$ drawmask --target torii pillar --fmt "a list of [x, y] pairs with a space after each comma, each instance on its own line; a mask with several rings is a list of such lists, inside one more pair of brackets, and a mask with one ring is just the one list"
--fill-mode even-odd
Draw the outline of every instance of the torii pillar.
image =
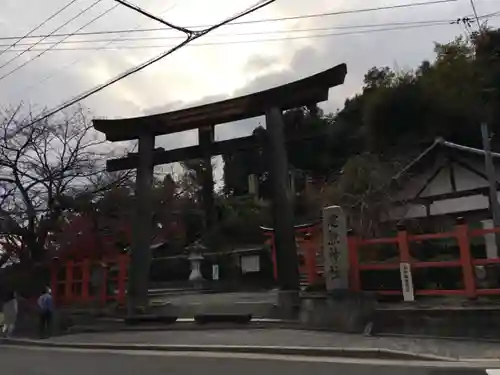
[[129, 316], [135, 314], [137, 309], [146, 309], [148, 305], [149, 273], [151, 260], [151, 240], [153, 233], [153, 217], [152, 196], [151, 192], [153, 181], [153, 174], [154, 166], [153, 162], [155, 142], [155, 136], [152, 134], [144, 134], [139, 137], [138, 148], [138, 161], [135, 192], [135, 210], [134, 223], [132, 233], [131, 260], [129, 265], [127, 309]]
[[287, 193], [289, 176], [287, 154], [285, 140], [283, 115], [281, 109], [275, 107], [266, 111], [267, 145], [267, 155], [271, 182], [272, 196], [272, 207], [275, 235], [276, 262], [277, 266], [278, 282], [280, 289], [278, 297], [278, 304], [284, 310], [292, 311], [297, 305], [299, 301], [298, 294], [300, 288], [298, 266], [298, 258], [295, 240], [293, 212], [293, 207]]

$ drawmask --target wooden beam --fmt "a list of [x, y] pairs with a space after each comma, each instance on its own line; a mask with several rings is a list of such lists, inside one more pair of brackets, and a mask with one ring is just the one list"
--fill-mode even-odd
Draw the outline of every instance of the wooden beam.
[[418, 199], [425, 190], [432, 182], [438, 175], [442, 170], [446, 164], [440, 163], [433, 173], [430, 176], [426, 181], [419, 191], [417, 193], [413, 199]]
[[[261, 141], [257, 136], [250, 136], [222, 141], [212, 143], [210, 147], [211, 156], [231, 154], [241, 151], [262, 147]], [[203, 158], [204, 154], [200, 146], [193, 146], [170, 150], [166, 151], [160, 148], [155, 150], [153, 158], [153, 165], [159, 165], [172, 163], [180, 161]], [[107, 161], [107, 170], [111, 172], [138, 168], [138, 153], [129, 153], [127, 157], [112, 159]], [[306, 134], [295, 134], [287, 138], [287, 143], [313, 139], [319, 137], [325, 136], [325, 131]]]
[[332, 68], [312, 76], [280, 86], [248, 95], [200, 106], [172, 112], [134, 118], [108, 120], [104, 119], [95, 119], [93, 123], [96, 130], [105, 133], [107, 141], [119, 141], [136, 139], [142, 134], [151, 134], [155, 135], [170, 134], [197, 128], [216, 125], [264, 115], [269, 108], [278, 108], [284, 110], [313, 104], [327, 100], [329, 88], [343, 84], [347, 71], [346, 64], [340, 64]]
[[202, 179], [202, 202], [204, 207], [205, 217], [205, 231], [208, 232], [214, 226], [216, 219], [214, 193], [213, 168], [212, 169], [211, 159], [212, 147], [214, 139], [214, 127], [198, 128], [199, 147], [203, 156], [201, 177]]
[[448, 159], [449, 176], [450, 185], [453, 192], [455, 192], [457, 191], [456, 180], [453, 162], [452, 159]]
[[430, 204], [435, 202], [449, 199], [453, 199], [472, 196], [477, 195], [488, 195], [488, 187], [481, 187], [479, 188], [471, 189], [464, 191], [459, 191], [447, 193], [440, 194], [427, 197], [421, 197], [413, 199], [393, 201], [392, 204], [398, 205], [419, 204]]

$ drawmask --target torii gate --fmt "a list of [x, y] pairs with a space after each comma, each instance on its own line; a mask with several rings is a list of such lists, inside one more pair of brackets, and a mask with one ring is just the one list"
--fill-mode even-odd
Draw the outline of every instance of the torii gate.
[[[239, 138], [226, 141], [214, 142], [214, 127], [219, 124], [265, 115], [267, 134], [264, 145], [268, 151], [270, 175], [272, 183], [272, 196], [278, 276], [278, 282], [282, 291], [299, 291], [298, 263], [294, 235], [293, 211], [286, 193], [288, 174], [288, 163], [286, 151], [282, 111], [303, 106], [309, 106], [327, 100], [330, 88], [343, 83], [348, 70], [344, 63], [309, 77], [267, 90], [244, 96], [182, 110], [135, 118], [109, 120], [95, 119], [93, 123], [95, 129], [105, 134], [107, 140], [112, 142], [138, 139], [139, 145], [138, 152], [124, 157], [107, 161], [107, 171], [116, 171], [137, 168], [136, 191], [136, 212], [133, 233], [131, 261], [128, 291], [130, 313], [138, 306], [147, 306], [148, 274], [151, 258], [149, 251], [152, 227], [151, 191], [153, 178], [153, 166], [197, 158], [202, 158], [206, 161], [203, 179], [203, 201], [207, 217], [207, 225], [212, 225], [214, 216], [213, 187], [213, 173], [210, 161], [211, 156], [231, 153], [261, 145], [261, 140], [254, 136]], [[155, 149], [155, 136], [175, 133], [198, 128], [199, 145], [171, 150]]]

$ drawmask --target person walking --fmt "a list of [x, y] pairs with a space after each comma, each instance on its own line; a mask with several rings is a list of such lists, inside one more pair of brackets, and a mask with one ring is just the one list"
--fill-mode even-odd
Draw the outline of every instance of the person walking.
[[18, 310], [18, 306], [17, 295], [15, 292], [9, 292], [5, 301], [3, 305], [2, 311], [4, 316], [4, 320], [2, 330], [3, 335], [8, 338], [11, 337], [15, 328], [15, 324], [17, 319]]
[[43, 338], [49, 337], [51, 333], [51, 329], [53, 313], [54, 310], [52, 292], [51, 294], [51, 289], [47, 287], [45, 293], [40, 296], [38, 300], [39, 314], [39, 329], [40, 337]]

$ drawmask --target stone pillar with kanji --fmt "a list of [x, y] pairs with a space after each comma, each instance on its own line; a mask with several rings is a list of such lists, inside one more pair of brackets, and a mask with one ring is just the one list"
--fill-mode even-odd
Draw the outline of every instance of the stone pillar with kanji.
[[323, 239], [324, 271], [325, 282], [327, 291], [330, 292], [337, 290], [347, 290], [349, 287], [349, 270], [346, 217], [340, 206], [330, 206], [323, 209], [322, 227]]

